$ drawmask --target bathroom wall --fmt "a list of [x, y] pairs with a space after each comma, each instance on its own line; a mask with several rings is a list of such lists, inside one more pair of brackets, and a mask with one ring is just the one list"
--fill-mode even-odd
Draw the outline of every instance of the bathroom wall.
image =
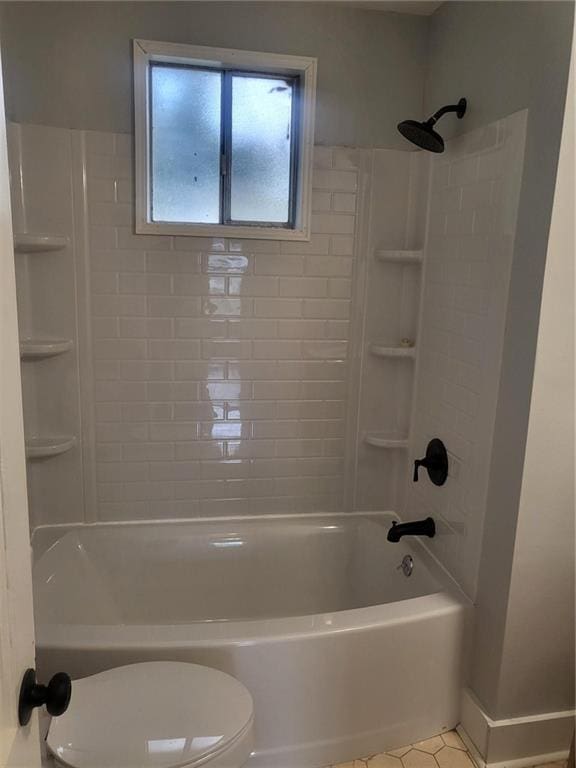
[[[566, 110], [544, 281], [527, 443], [510, 591], [510, 599], [500, 683], [502, 713], [560, 711], [574, 708], [575, 619], [574, 500], [575, 447], [574, 443], [575, 319], [574, 211], [575, 207], [574, 172], [575, 162], [574, 58]], [[523, 642], [528, 635], [531, 643]]]
[[402, 118], [421, 115], [429, 18], [397, 13], [383, 13], [326, 3], [260, 2], [115, 2], [9, 2], [0, 4], [0, 25], [8, 118], [14, 121], [80, 129], [132, 132], [131, 38], [139, 38], [311, 56], [319, 58], [316, 138], [317, 144], [407, 148], [395, 127]]
[[486, 504], [490, 458], [492, 447], [510, 274], [516, 230], [516, 221], [523, 166], [526, 112], [520, 113], [448, 141], [445, 153], [432, 160], [431, 182], [416, 395], [409, 455], [414, 458], [424, 455], [428, 441], [436, 436], [444, 441], [449, 455], [449, 478], [443, 487], [434, 486], [421, 469], [419, 483], [408, 482], [405, 516], [413, 520], [431, 515], [437, 522], [437, 535], [428, 545], [473, 600], [475, 596]]
[[97, 517], [104, 520], [225, 514], [326, 511], [342, 509], [347, 392], [350, 301], [354, 258], [358, 152], [335, 148], [315, 149], [312, 238], [309, 243], [133, 235], [131, 138], [127, 134], [86, 133], [86, 151], [95, 387]]
[[[525, 162], [519, 206], [517, 232], [512, 265], [495, 428], [488, 489], [488, 499], [477, 594], [478, 623], [472, 670], [472, 689], [491, 718], [525, 714], [525, 702], [530, 700], [532, 711], [545, 711], [550, 704], [534, 685], [530, 699], [524, 697], [510, 706], [500, 687], [515, 546], [521, 506], [521, 493], [544, 273], [573, 30], [574, 3], [568, 2], [468, 3], [446, 2], [433, 16], [430, 31], [430, 66], [426, 89], [428, 106], [456, 92], [470, 98], [470, 109], [465, 120], [453, 126], [446, 125], [446, 132], [467, 130], [465, 124], [482, 125], [485, 120], [499, 118], [510, 109], [528, 109]], [[539, 594], [546, 595], [533, 584], [532, 597], [537, 603]]]

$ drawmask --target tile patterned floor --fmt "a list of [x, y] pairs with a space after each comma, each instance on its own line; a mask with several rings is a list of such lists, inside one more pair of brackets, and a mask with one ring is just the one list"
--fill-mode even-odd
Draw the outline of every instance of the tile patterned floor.
[[450, 731], [441, 735], [385, 753], [377, 754], [332, 766], [328, 768], [476, 768], [465, 745], [455, 731]]
[[[456, 731], [449, 731], [437, 736], [397, 749], [387, 752], [357, 759], [349, 762], [331, 766], [326, 768], [477, 768], [467, 748]], [[562, 761], [538, 766], [534, 768], [566, 768], [567, 762]]]

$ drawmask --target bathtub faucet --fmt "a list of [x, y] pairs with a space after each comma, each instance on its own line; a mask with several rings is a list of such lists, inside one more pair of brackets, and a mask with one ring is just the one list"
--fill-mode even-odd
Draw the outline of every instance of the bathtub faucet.
[[394, 521], [391, 528], [389, 529], [387, 537], [388, 541], [396, 543], [405, 535], [409, 535], [434, 537], [435, 533], [435, 523], [432, 517], [427, 517], [426, 519], [418, 521], [414, 521], [398, 524]]

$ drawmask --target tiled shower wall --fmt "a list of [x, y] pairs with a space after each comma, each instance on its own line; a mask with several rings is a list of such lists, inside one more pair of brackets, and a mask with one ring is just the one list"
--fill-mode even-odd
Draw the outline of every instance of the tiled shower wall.
[[445, 442], [449, 456], [449, 479], [443, 487], [432, 486], [423, 470], [417, 485], [409, 480], [405, 517], [415, 520], [432, 514], [437, 524], [437, 534], [429, 546], [469, 595], [474, 596], [481, 548], [501, 360], [523, 161], [526, 112], [521, 112], [447, 143], [446, 153], [433, 160], [417, 384], [410, 450], [411, 458], [423, 456], [428, 440], [438, 436]]
[[88, 208], [91, 279], [91, 313], [95, 385], [97, 516], [101, 521], [201, 515], [340, 510], [343, 497], [344, 438], [347, 396], [349, 325], [355, 240], [358, 178], [357, 151], [335, 148], [315, 148], [312, 236], [310, 243], [133, 235], [131, 138], [124, 134], [87, 133], [86, 137]]

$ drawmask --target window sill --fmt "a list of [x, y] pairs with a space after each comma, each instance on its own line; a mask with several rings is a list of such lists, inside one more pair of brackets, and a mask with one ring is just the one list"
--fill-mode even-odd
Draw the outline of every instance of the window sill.
[[310, 229], [292, 229], [269, 227], [212, 224], [208, 225], [158, 222], [138, 222], [135, 229], [136, 234], [176, 236], [207, 237], [216, 237], [286, 241], [310, 241]]

